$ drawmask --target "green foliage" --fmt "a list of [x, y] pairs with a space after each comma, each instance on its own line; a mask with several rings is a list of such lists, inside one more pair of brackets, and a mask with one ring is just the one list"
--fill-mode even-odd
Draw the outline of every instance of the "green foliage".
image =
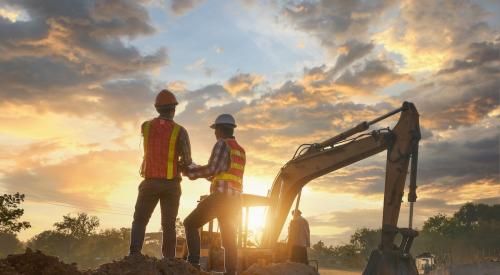
[[[430, 217], [425, 221], [419, 236], [415, 239], [412, 249], [412, 255], [418, 255], [424, 252], [429, 252], [435, 255], [437, 263], [463, 263], [483, 260], [486, 256], [498, 255], [500, 251], [500, 205], [492, 205], [467, 203], [451, 216], [440, 214]], [[351, 236], [349, 245], [327, 246], [321, 241], [313, 245], [311, 251], [311, 258], [318, 260], [321, 266], [338, 268], [361, 269], [365, 266], [372, 250], [376, 249], [380, 241], [381, 235], [381, 229], [376, 230], [365, 228], [360, 228]], [[399, 244], [400, 237], [398, 234], [394, 243]]]
[[441, 214], [431, 217], [425, 222], [420, 234], [416, 239], [412, 250], [413, 254], [417, 255], [423, 252], [430, 252], [437, 256], [437, 263], [464, 263], [468, 262], [479, 261], [485, 257], [500, 253], [500, 210], [500, 205], [492, 205], [467, 203], [460, 208], [454, 215], [448, 216]]
[[69, 214], [63, 216], [63, 221], [55, 223], [56, 231], [72, 236], [78, 239], [84, 238], [89, 236], [93, 234], [99, 226], [99, 219], [95, 216], [89, 216], [85, 213], [78, 213], [76, 217], [73, 217]]
[[47, 230], [35, 236], [27, 242], [27, 246], [35, 250], [40, 250], [49, 255], [57, 256], [65, 262], [70, 263], [75, 261], [76, 259], [74, 256], [76, 252], [75, 248], [78, 241], [74, 236], [60, 232], [49, 230]]
[[25, 221], [18, 221], [24, 213], [24, 209], [19, 208], [19, 205], [24, 201], [25, 195], [17, 193], [13, 195], [3, 194], [0, 198], [0, 232], [11, 233], [15, 233], [27, 228], [31, 227], [30, 223]]
[[377, 247], [380, 242], [381, 234], [381, 229], [375, 230], [366, 228], [362, 228], [355, 231], [355, 232], [351, 237], [350, 242], [360, 253], [365, 259], [368, 259], [372, 251]]
[[21, 253], [23, 250], [23, 246], [22, 242], [18, 240], [16, 235], [14, 233], [0, 232], [0, 258], [3, 258], [10, 254]]

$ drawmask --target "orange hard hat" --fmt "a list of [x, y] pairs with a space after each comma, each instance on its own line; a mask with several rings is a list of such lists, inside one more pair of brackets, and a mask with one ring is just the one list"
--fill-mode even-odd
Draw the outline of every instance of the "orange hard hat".
[[167, 89], [163, 89], [165, 90], [160, 91], [156, 97], [155, 103], [155, 107], [163, 106], [168, 105], [176, 105], [179, 103], [178, 102], [174, 94], [168, 90]]

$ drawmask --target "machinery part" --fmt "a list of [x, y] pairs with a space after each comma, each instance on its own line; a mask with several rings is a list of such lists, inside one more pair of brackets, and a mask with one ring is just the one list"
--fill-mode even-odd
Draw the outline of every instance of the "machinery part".
[[233, 116], [229, 114], [222, 114], [218, 116], [215, 121], [210, 127], [215, 130], [215, 126], [218, 125], [224, 124], [227, 125], [231, 125], [231, 126], [236, 128], [237, 126], [235, 120]]
[[405, 257], [401, 255], [396, 251], [384, 251], [377, 249], [372, 252], [366, 267], [362, 274], [365, 275], [419, 275], [415, 264], [415, 260], [411, 257]]
[[155, 107], [165, 106], [169, 105], [173, 105], [174, 106], [178, 104], [178, 102], [174, 94], [168, 90], [167, 89], [163, 89], [165, 90], [160, 91], [156, 97], [155, 103]]
[[[416, 175], [418, 156], [418, 143], [420, 139], [419, 115], [414, 105], [405, 101], [401, 107], [373, 120], [361, 123], [355, 127], [320, 143], [309, 144], [309, 147], [299, 148], [293, 158], [283, 166], [276, 178], [268, 195], [270, 205], [267, 212], [266, 225], [261, 244], [262, 248], [276, 248], [277, 240], [293, 202], [301, 190], [309, 181], [369, 157], [387, 149], [387, 156], [381, 241], [379, 249], [373, 252], [364, 274], [417, 274], [414, 261], [409, 253], [413, 239], [419, 234], [410, 228], [401, 230], [396, 227], [398, 221], [408, 167], [411, 159], [411, 174], [409, 200], [411, 206], [416, 200]], [[346, 139], [356, 134], [368, 130], [371, 125], [397, 113], [401, 113], [399, 120], [392, 130], [387, 129], [361, 134], [354, 138]], [[397, 233], [403, 234], [403, 240], [399, 248], [393, 243]]]

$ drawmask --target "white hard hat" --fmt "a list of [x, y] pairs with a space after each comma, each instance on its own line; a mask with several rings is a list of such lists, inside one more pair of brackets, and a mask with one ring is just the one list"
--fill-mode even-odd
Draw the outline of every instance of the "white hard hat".
[[234, 127], [236, 127], [236, 125], [235, 120], [233, 116], [229, 114], [222, 114], [218, 116], [215, 121], [210, 127], [215, 130], [215, 126], [221, 124], [225, 124], [230, 125]]

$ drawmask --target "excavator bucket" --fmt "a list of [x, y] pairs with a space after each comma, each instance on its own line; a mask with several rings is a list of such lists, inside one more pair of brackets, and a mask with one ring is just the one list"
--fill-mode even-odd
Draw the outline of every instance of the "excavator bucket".
[[409, 255], [405, 256], [400, 254], [398, 250], [392, 251], [384, 251], [377, 249], [372, 251], [367, 265], [362, 275], [418, 275], [417, 266], [416, 268], [415, 260]]

